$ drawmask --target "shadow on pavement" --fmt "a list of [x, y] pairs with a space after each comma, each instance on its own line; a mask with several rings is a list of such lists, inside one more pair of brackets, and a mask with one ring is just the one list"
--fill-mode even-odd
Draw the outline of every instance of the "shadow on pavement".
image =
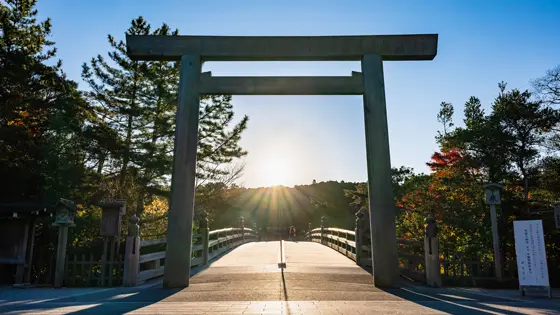
[[[72, 314], [120, 314], [134, 311], [165, 300], [184, 290], [184, 289], [163, 289], [161, 282], [156, 281], [151, 285], [142, 285], [138, 287], [132, 287], [128, 288], [124, 287], [89, 289], [72, 289], [68, 288], [60, 289], [38, 289], [43, 290], [40, 294], [39, 291], [33, 292], [34, 289], [16, 289], [10, 288], [7, 290], [22, 290], [27, 291], [23, 294], [13, 294], [17, 291], [3, 291], [6, 292], [12, 292], [12, 301], [7, 301], [0, 292], [0, 314], [16, 314], [32, 312], [43, 312], [56, 310], [57, 313]], [[191, 277], [207, 269], [221, 257], [235, 249], [235, 247], [211, 259], [209, 264], [205, 266], [198, 266], [191, 269]], [[14, 300], [14, 296], [24, 296], [24, 294], [32, 298], [21, 298]], [[48, 294], [45, 294], [45, 290], [49, 290]], [[61, 298], [60, 295], [66, 295]]]
[[0, 314], [16, 314], [32, 312], [43, 312], [56, 310], [57, 313], [72, 314], [113, 314], [131, 312], [161, 301], [182, 290], [178, 289], [156, 289], [152, 287], [142, 288], [116, 288], [108, 290], [102, 290], [85, 294], [44, 300], [29, 301], [24, 301], [20, 304], [5, 304], [0, 307]]
[[543, 314], [560, 314], [560, 301], [556, 300], [543, 299], [533, 300], [522, 300], [505, 297], [493, 296], [481, 293], [460, 292], [445, 288], [434, 288], [418, 286], [404, 286], [404, 287], [392, 289], [383, 289], [383, 291], [410, 302], [435, 310], [452, 314], [512, 314], [517, 315], [534, 313]]

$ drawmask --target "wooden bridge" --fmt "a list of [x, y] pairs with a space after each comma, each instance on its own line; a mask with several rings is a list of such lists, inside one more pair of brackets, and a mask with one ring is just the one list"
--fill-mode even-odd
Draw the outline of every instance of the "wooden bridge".
[[[141, 240], [137, 230], [131, 229], [127, 241], [125, 252], [123, 282], [124, 286], [135, 286], [152, 279], [160, 277], [164, 274], [166, 253], [165, 246], [167, 242], [166, 238], [154, 240]], [[243, 218], [239, 218], [240, 226], [216, 230], [209, 230], [204, 220], [199, 234], [193, 234], [193, 243], [191, 257], [191, 268], [207, 266], [210, 261], [231, 250], [241, 245], [262, 240], [270, 240], [254, 230], [243, 226]], [[372, 259], [370, 235], [358, 225], [354, 231], [343, 229], [326, 227], [326, 220], [322, 220], [323, 224], [320, 228], [310, 229], [299, 239], [312, 243], [318, 243], [338, 251], [348, 263], [360, 266], [366, 270], [372, 270]], [[410, 279], [425, 282], [425, 261], [421, 246], [418, 242], [411, 242], [403, 240], [396, 240], [400, 247], [399, 254], [401, 261], [401, 274]], [[282, 260], [283, 246], [278, 247], [275, 242], [264, 242], [268, 248], [278, 248], [278, 257], [277, 266], [284, 266], [286, 262]], [[250, 263], [244, 260], [245, 265]], [[320, 257], [320, 252], [315, 257]]]
[[[538, 304], [525, 298], [462, 289], [435, 289], [402, 280], [397, 288], [383, 289], [374, 287], [372, 273], [354, 263], [355, 255], [351, 249], [353, 242], [331, 233], [351, 235], [351, 231], [333, 229], [326, 239], [332, 240], [326, 247], [320, 240], [310, 241], [255, 242], [246, 238], [244, 244], [238, 230], [219, 231], [223, 236], [209, 242], [214, 248], [208, 265], [201, 264], [194, 268], [189, 287], [181, 289], [164, 289], [160, 278], [137, 286], [99, 289], [54, 289], [0, 290], [0, 313], [13, 314], [34, 312], [62, 314], [74, 313], [85, 314], [121, 314], [125, 313], [144, 314], [416, 314], [552, 314], [560, 308], [559, 300], [540, 300]], [[150, 253], [141, 256], [154, 258], [161, 254]], [[278, 262], [284, 262], [286, 267], [280, 269]], [[141, 271], [138, 276], [143, 277], [149, 272]], [[236, 242], [242, 244], [225, 249]], [[141, 264], [149, 262], [144, 257]], [[198, 257], [194, 257], [196, 261], [203, 262]]]

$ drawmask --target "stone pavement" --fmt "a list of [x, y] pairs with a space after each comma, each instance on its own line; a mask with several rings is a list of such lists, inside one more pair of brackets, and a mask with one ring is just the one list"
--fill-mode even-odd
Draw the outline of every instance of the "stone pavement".
[[287, 269], [278, 269], [278, 242], [245, 243], [192, 276], [189, 288], [171, 290], [162, 288], [161, 284], [131, 288], [91, 289], [0, 289], [0, 314], [120, 314], [124, 313], [141, 314], [416, 314], [560, 314], [560, 299], [532, 298], [519, 298], [499, 292], [492, 294], [486, 291], [455, 289], [436, 289], [405, 283], [399, 288], [382, 290], [372, 286], [372, 276], [349, 259], [333, 250], [317, 243], [298, 242], [286, 242]]

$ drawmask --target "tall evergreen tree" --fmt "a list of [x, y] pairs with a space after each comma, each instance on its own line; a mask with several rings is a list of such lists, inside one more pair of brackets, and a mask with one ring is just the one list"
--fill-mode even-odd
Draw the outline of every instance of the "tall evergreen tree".
[[500, 128], [504, 132], [505, 136], [503, 143], [507, 145], [509, 153], [512, 159], [512, 163], [518, 171], [523, 182], [524, 192], [524, 198], [528, 199], [529, 191], [529, 181], [531, 176], [535, 173], [538, 160], [541, 155], [539, 151], [541, 145], [545, 142], [547, 133], [556, 125], [560, 122], [558, 112], [545, 105], [540, 101], [531, 101], [531, 92], [527, 91], [522, 92], [516, 89], [509, 91], [505, 91], [505, 83], [500, 84], [500, 93], [493, 105], [493, 110], [492, 117], [498, 124]]
[[[91, 59], [90, 64], [83, 64], [82, 78], [89, 84], [91, 90], [86, 94], [95, 111], [97, 128], [102, 129], [111, 128], [116, 139], [104, 139], [111, 143], [117, 144], [110, 151], [108, 146], [99, 152], [97, 163], [101, 172], [106, 168], [110, 179], [115, 185], [115, 190], [111, 193], [122, 198], [127, 195], [127, 180], [131, 180], [131, 174], [130, 169], [136, 160], [137, 148], [137, 140], [142, 141], [141, 132], [144, 126], [145, 121], [142, 116], [143, 105], [147, 92], [147, 82], [146, 78], [147, 66], [146, 62], [130, 60], [126, 54], [126, 44], [122, 41], [118, 41], [112, 36], [108, 34], [108, 40], [112, 50], [108, 53], [109, 61], [101, 55]], [[131, 27], [125, 33], [131, 35], [149, 35], [151, 26], [142, 18], [133, 19]], [[107, 162], [111, 163], [105, 167]]]
[[[116, 41], [113, 36], [108, 36], [112, 49], [109, 53], [110, 61], [99, 55], [83, 66], [83, 77], [90, 87], [88, 96], [96, 110], [96, 121], [91, 125], [103, 131], [96, 155], [98, 169], [114, 187], [110, 193], [115, 196], [128, 198], [129, 202], [134, 202], [138, 213], [142, 213], [146, 203], [152, 202], [154, 196], [168, 196], [173, 154], [173, 145], [179, 76], [179, 62], [159, 61], [155, 62], [133, 61], [126, 54], [126, 44], [122, 41]], [[198, 151], [197, 158], [197, 185], [206, 185], [216, 183], [229, 184], [239, 175], [242, 168], [232, 166], [236, 159], [247, 154], [239, 145], [242, 132], [246, 129], [248, 118], [244, 117], [234, 125], [234, 114], [230, 95], [201, 96]], [[175, 36], [179, 33], [165, 24], [152, 31], [150, 25], [140, 16], [133, 21], [126, 33], [132, 35], [149, 35]], [[222, 189], [202, 189], [197, 194], [197, 206], [217, 192], [222, 192]], [[208, 187], [223, 187], [220, 185], [211, 185]]]

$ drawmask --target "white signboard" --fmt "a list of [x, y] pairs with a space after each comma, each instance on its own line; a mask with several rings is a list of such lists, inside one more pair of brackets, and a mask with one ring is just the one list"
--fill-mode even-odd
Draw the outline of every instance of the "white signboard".
[[542, 224], [542, 220], [528, 220], [526, 221], [514, 221], [514, 228], [515, 246], [517, 258], [518, 272], [520, 286], [542, 286], [549, 287], [549, 281], [543, 230]]

